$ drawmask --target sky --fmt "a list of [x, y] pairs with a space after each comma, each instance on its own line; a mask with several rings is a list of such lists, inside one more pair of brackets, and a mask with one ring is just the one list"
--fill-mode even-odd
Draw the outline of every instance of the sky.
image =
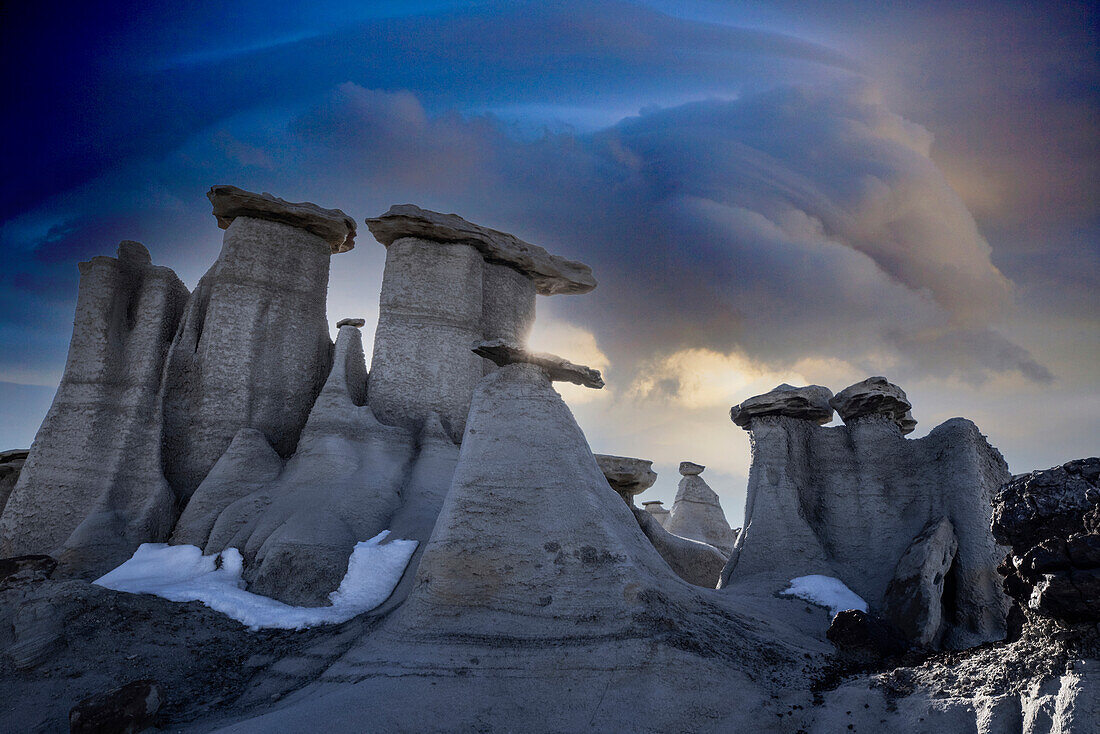
[[[733, 526], [741, 523], [750, 455], [748, 435], [729, 421], [728, 407], [784, 382], [841, 388], [872, 375], [884, 375], [908, 392], [920, 437], [951, 416], [973, 419], [1017, 474], [1098, 453], [1100, 442], [1100, 162], [1100, 38], [1097, 9], [1077, 2], [583, 2], [191, 2], [25, 3], [6, 6], [0, 36], [5, 91], [0, 186], [0, 449], [29, 446], [63, 372], [78, 284], [77, 264], [133, 238], [193, 287], [219, 252], [221, 238], [204, 193], [217, 183], [342, 209], [361, 222], [400, 202], [455, 213], [591, 265], [600, 286], [589, 295], [540, 298], [532, 346], [605, 371], [604, 391], [559, 386], [595, 451], [652, 459], [660, 479], [640, 500], [674, 498], [679, 460], [702, 462]], [[361, 226], [355, 250], [333, 257], [329, 319], [362, 316], [372, 337], [385, 252]]]

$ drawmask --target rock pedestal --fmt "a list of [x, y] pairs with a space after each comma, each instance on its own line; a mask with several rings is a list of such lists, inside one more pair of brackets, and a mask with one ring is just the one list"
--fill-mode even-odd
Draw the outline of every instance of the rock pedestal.
[[668, 509], [663, 507], [663, 501], [647, 501], [642, 503], [643, 509], [652, 515], [662, 527], [666, 527], [670, 513]]
[[80, 265], [81, 277], [74, 328], [65, 371], [55, 397], [0, 518], [0, 556], [46, 553], [58, 557], [64, 572], [95, 576], [126, 559], [140, 543], [166, 540], [175, 518], [175, 499], [162, 473], [160, 443], [162, 416], [158, 395], [165, 358], [189, 291], [169, 268], [153, 266], [147, 250], [137, 242], [122, 242], [117, 258], [97, 257]]
[[215, 186], [208, 195], [220, 224], [226, 231], [220, 257], [200, 281], [187, 306], [185, 317], [172, 345], [164, 381], [164, 464], [166, 477], [182, 500], [190, 497], [242, 427], [261, 430], [279, 455], [287, 459], [294, 451], [311, 408], [329, 372], [333, 354], [325, 315], [330, 255], [350, 249], [355, 224], [340, 210], [325, 210], [310, 204], [288, 204], [268, 195], [254, 195], [231, 187]]
[[717, 548], [727, 555], [732, 551], [737, 536], [729, 525], [722, 510], [718, 496], [700, 475], [705, 467], [691, 462], [683, 462], [680, 467], [682, 477], [665, 529], [675, 535], [702, 542]]
[[785, 584], [795, 577], [817, 574], [836, 577], [869, 603], [873, 613], [883, 613], [886, 593], [898, 563], [930, 523], [946, 518], [953, 527], [959, 548], [945, 575], [946, 607], [952, 611], [942, 623], [943, 645], [958, 648], [1004, 637], [1007, 600], [1001, 592], [995, 568], [1004, 554], [989, 533], [992, 494], [1009, 477], [1004, 460], [969, 420], [951, 419], [918, 441], [903, 438], [895, 414], [864, 414], [843, 427], [825, 428], [813, 421], [783, 415], [755, 416], [749, 425], [752, 454], [744, 527], [723, 576], [730, 583]]
[[534, 323], [536, 294], [584, 293], [596, 286], [589, 267], [554, 256], [513, 236], [470, 223], [460, 217], [428, 211], [412, 205], [398, 205], [380, 217], [366, 220], [373, 235], [388, 248], [371, 369], [370, 406], [381, 421], [418, 432], [429, 415], [435, 413], [455, 441], [462, 436], [472, 393], [481, 377], [494, 368], [469, 351], [485, 339], [523, 345]]

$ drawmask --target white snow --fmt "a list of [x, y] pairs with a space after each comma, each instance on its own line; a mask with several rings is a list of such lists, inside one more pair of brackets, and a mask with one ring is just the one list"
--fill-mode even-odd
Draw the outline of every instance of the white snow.
[[400, 579], [418, 544], [416, 540], [395, 540], [382, 544], [389, 534], [387, 529], [370, 540], [357, 543], [350, 556], [348, 570], [338, 589], [330, 594], [331, 607], [295, 607], [245, 590], [242, 577], [243, 559], [237, 548], [230, 548], [217, 555], [204, 556], [197, 546], [154, 543], [140, 545], [130, 560], [93, 582], [103, 587], [123, 592], [152, 594], [177, 602], [197, 601], [240, 622], [253, 630], [262, 628], [301, 629], [323, 624], [337, 624], [376, 607], [388, 598]]
[[809, 575], [792, 579], [788, 588], [780, 593], [784, 595], [797, 597], [815, 604], [828, 608], [830, 615], [834, 615], [843, 610], [855, 609], [865, 612], [869, 610], [867, 604], [863, 599], [848, 588], [843, 582], [836, 578], [822, 575]]

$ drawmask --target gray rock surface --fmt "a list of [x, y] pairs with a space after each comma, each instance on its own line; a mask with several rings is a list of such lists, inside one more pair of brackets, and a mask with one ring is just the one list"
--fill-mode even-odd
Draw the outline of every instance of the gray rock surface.
[[563, 381], [595, 389], [600, 389], [605, 386], [600, 371], [584, 366], [575, 364], [553, 354], [529, 351], [521, 345], [501, 339], [496, 339], [479, 343], [473, 350], [475, 354], [490, 360], [499, 366], [522, 363], [531, 364], [543, 369], [552, 381]]
[[246, 576], [253, 591], [293, 604], [315, 606], [326, 604], [346, 572], [349, 557], [356, 542], [369, 539], [389, 527], [389, 521], [401, 503], [400, 494], [415, 453], [416, 437], [402, 428], [380, 424], [366, 404], [367, 375], [359, 330], [347, 325], [340, 329], [332, 371], [313, 407], [295, 453], [275, 480], [229, 504], [215, 521], [204, 551], [209, 554], [231, 546], [241, 549], [247, 563]]
[[680, 578], [694, 585], [709, 588], [716, 588], [729, 554], [708, 544], [675, 535], [665, 530], [658, 519], [648, 511], [633, 507], [632, 511], [642, 531], [669, 566]]
[[946, 581], [954, 590], [947, 602], [953, 612], [946, 621], [945, 645], [956, 649], [1004, 637], [1008, 600], [1001, 591], [996, 569], [1006, 550], [998, 546], [989, 532], [994, 491], [1009, 478], [1005, 461], [969, 420], [951, 419], [918, 440], [905, 439], [887, 416], [869, 416], [845, 426], [827, 428], [783, 416], [754, 418], [750, 433], [752, 456], [744, 525], [723, 578], [756, 578], [759, 584], [780, 590], [794, 577], [815, 574], [837, 577], [869, 603], [872, 612], [881, 613], [886, 591], [897, 564], [914, 539], [930, 521], [945, 517], [951, 521], [958, 539], [958, 551]]
[[705, 470], [705, 466], [689, 461], [682, 461], [679, 466], [678, 472], [683, 476], [688, 476], [699, 475]]
[[30, 450], [9, 450], [0, 453], [0, 513], [2, 513], [8, 498], [17, 481]]
[[688, 462], [688, 474], [683, 474], [678, 486], [678, 490], [665, 528], [672, 534], [711, 545], [721, 550], [727, 557], [734, 547], [736, 536], [725, 517], [718, 496], [694, 469], [697, 465]]
[[228, 229], [236, 218], [244, 217], [282, 223], [312, 234], [327, 242], [333, 254], [349, 251], [354, 247], [356, 224], [352, 218], [338, 209], [325, 209], [312, 203], [291, 203], [267, 193], [257, 194], [229, 185], [214, 185], [207, 194], [220, 229]]
[[663, 528], [667, 523], [670, 513], [668, 509], [664, 507], [662, 501], [647, 501], [642, 503], [643, 509], [651, 514]]
[[910, 643], [922, 648], [937, 647], [944, 633], [944, 585], [958, 549], [958, 542], [951, 521], [945, 517], [930, 521], [910, 545], [896, 565], [894, 575], [887, 588], [884, 600], [884, 616], [899, 629]]
[[54, 399], [0, 517], [0, 555], [50, 554], [58, 558], [65, 572], [93, 576], [125, 560], [140, 543], [166, 540], [176, 514], [174, 497], [162, 473], [160, 443], [162, 416], [158, 395], [165, 358], [189, 292], [170, 269], [152, 265], [147, 251], [138, 243], [123, 242], [116, 258], [99, 256], [80, 264], [81, 278], [71, 343], [64, 373]]
[[411, 204], [393, 205], [383, 216], [366, 220], [367, 226], [378, 241], [388, 246], [401, 239], [409, 237], [440, 243], [469, 245], [477, 249], [488, 262], [501, 263], [518, 270], [534, 282], [539, 294], [544, 295], [587, 293], [597, 287], [589, 266], [550, 254], [542, 248], [525, 242], [509, 234], [473, 224], [454, 214], [443, 214], [423, 209]]
[[869, 415], [884, 415], [896, 423], [905, 435], [915, 430], [916, 423], [911, 414], [911, 405], [904, 391], [899, 387], [889, 382], [883, 377], [875, 376], [854, 384], [839, 392], [830, 400], [830, 404], [846, 424]]
[[596, 454], [595, 458], [608, 483], [624, 500], [628, 505], [632, 506], [634, 496], [643, 492], [654, 484], [657, 478], [656, 472], [652, 471], [652, 461], [634, 458], [610, 455]]
[[328, 373], [333, 355], [325, 311], [331, 247], [321, 236], [279, 221], [238, 215], [226, 231], [220, 256], [196, 286], [170, 350], [163, 387], [165, 475], [182, 501], [189, 498], [227, 448], [241, 427], [262, 431], [278, 454], [287, 459], [294, 451], [306, 419]]
[[747, 430], [751, 430], [751, 423], [754, 418], [766, 416], [784, 416], [809, 421], [819, 425], [827, 423], [833, 419], [833, 409], [829, 402], [833, 396], [828, 388], [816, 385], [797, 387], [786, 384], [781, 384], [769, 392], [762, 395], [751, 397], [740, 404], [731, 408], [730, 413], [731, 420], [737, 425]]

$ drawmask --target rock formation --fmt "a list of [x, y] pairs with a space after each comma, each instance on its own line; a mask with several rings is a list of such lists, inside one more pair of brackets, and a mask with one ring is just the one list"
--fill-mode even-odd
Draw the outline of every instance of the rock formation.
[[705, 467], [691, 462], [681, 462], [680, 469], [682, 478], [665, 528], [672, 534], [711, 545], [719, 549], [728, 556], [736, 540], [736, 535], [730, 527], [722, 510], [718, 496], [700, 475]]
[[678, 576], [689, 583], [707, 588], [715, 588], [719, 580], [729, 554], [709, 544], [672, 534], [663, 527], [658, 519], [649, 512], [632, 506], [631, 509], [642, 531], [669, 566]]
[[[993, 492], [1008, 478], [1006, 463], [969, 421], [952, 418], [918, 441], [903, 438], [896, 411], [866, 414], [841, 427], [822, 428], [820, 410], [801, 416], [752, 414], [745, 426], [750, 432], [752, 455], [744, 526], [723, 576], [728, 584], [748, 579], [778, 587], [795, 577], [816, 574], [836, 577], [869, 603], [872, 613], [884, 613], [888, 586], [899, 571], [898, 583], [921, 571], [900, 561], [913, 545], [915, 563], [922, 555], [920, 537], [928, 526], [945, 517], [953, 527], [959, 548], [944, 577], [943, 628], [935, 633], [948, 646], [958, 648], [1004, 637], [1007, 605], [995, 569], [1004, 554], [988, 532]], [[777, 402], [764, 395], [741, 404], [757, 405]], [[781, 394], [791, 394], [792, 387], [780, 386]]]
[[330, 255], [350, 250], [355, 232], [354, 221], [341, 211], [323, 209], [312, 204], [289, 204], [269, 195], [256, 195], [228, 186], [215, 186], [208, 193], [220, 226], [226, 229], [221, 254], [193, 292], [169, 355], [163, 386], [165, 475], [182, 501], [188, 499], [243, 427], [262, 431], [281, 458], [292, 455], [312, 406], [328, 374], [333, 352], [327, 332], [326, 301]]
[[735, 424], [748, 430], [753, 418], [768, 416], [785, 416], [813, 422], [822, 425], [832, 420], [834, 410], [830, 404], [833, 395], [827, 388], [815, 385], [803, 387], [796, 387], [786, 384], [781, 384], [766, 394], [750, 398], [730, 410], [731, 419]]
[[469, 351], [472, 346], [486, 340], [499, 339], [522, 346], [534, 322], [536, 294], [586, 293], [596, 286], [589, 267], [560, 258], [512, 236], [475, 225], [455, 215], [438, 214], [410, 205], [394, 206], [384, 215], [366, 221], [373, 235], [388, 248], [371, 369], [370, 406], [381, 421], [418, 431], [429, 414], [436, 413], [454, 440], [461, 438], [474, 386], [491, 367]]
[[999, 569], [1004, 576], [1004, 588], [1026, 616], [1052, 619], [1067, 625], [1100, 623], [1100, 457], [1070, 461], [1061, 466], [1015, 477], [1000, 488], [995, 497], [992, 531], [997, 540], [1012, 548]]
[[80, 264], [81, 277], [73, 333], [64, 374], [53, 402], [0, 517], [0, 556], [40, 553], [55, 555], [68, 573], [95, 574], [106, 570], [126, 559], [140, 543], [167, 539], [175, 519], [175, 499], [161, 472], [160, 441], [162, 422], [159, 392], [165, 358], [188, 296], [188, 290], [170, 269], [152, 265], [148, 251], [140, 243], [126, 241], [119, 245], [117, 258], [99, 256]]
[[887, 588], [883, 604], [886, 618], [913, 644], [922, 647], [938, 646], [944, 632], [944, 586], [958, 549], [958, 543], [951, 520], [944, 517], [929, 522], [908, 548], [897, 563], [894, 574]]
[[911, 405], [904, 391], [884, 378], [875, 376], [851, 385], [835, 395], [829, 402], [830, 406], [835, 409], [846, 425], [866, 416], [883, 415], [896, 422], [904, 435], [910, 433], [915, 429], [916, 423], [911, 414]]
[[501, 339], [493, 339], [479, 344], [473, 349], [474, 353], [502, 366], [509, 364], [526, 363], [538, 366], [546, 371], [552, 380], [569, 382], [579, 385], [596, 389], [602, 388], [605, 384], [599, 371], [585, 366], [577, 365], [554, 355], [529, 351], [521, 345]]
[[670, 513], [668, 509], [664, 508], [662, 501], [656, 500], [642, 502], [642, 506], [645, 511], [649, 512], [662, 527], [666, 526]]
[[8, 498], [17, 481], [29, 453], [29, 450], [9, 450], [0, 453], [0, 513], [1, 515]]
[[608, 483], [623, 499], [631, 507], [634, 503], [634, 496], [643, 492], [654, 484], [657, 478], [656, 472], [652, 471], [652, 461], [619, 456], [596, 454], [595, 458]]

